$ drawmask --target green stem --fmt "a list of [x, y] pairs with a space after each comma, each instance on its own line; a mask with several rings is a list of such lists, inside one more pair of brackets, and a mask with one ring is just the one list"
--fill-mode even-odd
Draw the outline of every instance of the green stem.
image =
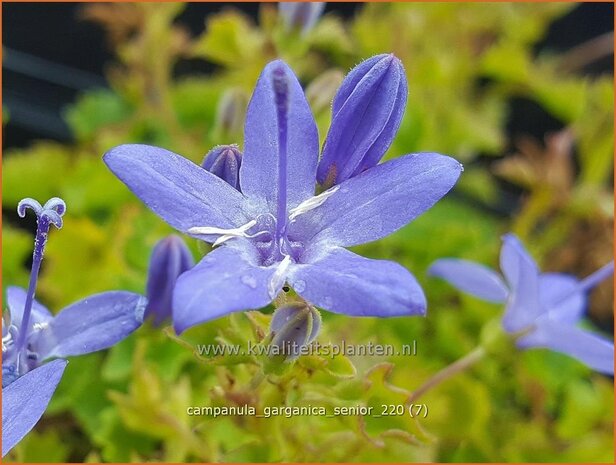
[[430, 378], [410, 395], [407, 400], [407, 404], [413, 403], [420, 397], [428, 391], [442, 383], [442, 382], [463, 371], [482, 359], [487, 354], [482, 346], [476, 348], [463, 357], [443, 369]]

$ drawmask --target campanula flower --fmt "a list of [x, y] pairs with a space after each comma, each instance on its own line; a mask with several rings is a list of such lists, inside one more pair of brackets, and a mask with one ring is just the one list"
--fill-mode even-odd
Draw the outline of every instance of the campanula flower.
[[439, 259], [430, 267], [429, 274], [443, 278], [456, 287], [481, 299], [497, 303], [504, 302], [506, 307], [502, 320], [502, 325], [505, 331], [515, 336], [517, 346], [521, 349], [536, 347], [548, 348], [574, 357], [597, 371], [614, 374], [614, 343], [576, 326], [583, 317], [587, 301], [586, 293], [604, 279], [613, 274], [614, 266], [613, 261], [581, 281], [570, 275], [559, 273], [540, 273], [536, 264], [515, 236], [509, 233], [504, 237], [500, 257], [500, 267], [504, 277], [484, 266], [470, 261], [455, 259]]
[[325, 2], [281, 2], [277, 5], [284, 24], [287, 30], [301, 30], [302, 34], [305, 34], [313, 28], [321, 15], [325, 7]]
[[43, 206], [33, 199], [23, 199], [18, 206], [18, 214], [23, 217], [28, 207], [37, 214], [37, 228], [34, 246], [32, 270], [28, 290], [8, 286], [6, 300], [8, 311], [8, 324], [2, 324], [2, 347], [3, 423], [2, 436], [3, 456], [15, 446], [36, 423], [43, 413], [64, 371], [67, 361], [60, 359], [44, 364], [48, 359], [84, 354], [107, 348], [123, 339], [135, 330], [142, 323], [146, 300], [141, 296], [129, 292], [115, 291], [94, 295], [71, 305], [54, 316], [34, 298], [38, 275], [51, 225], [61, 228], [66, 206], [61, 199], [53, 198]]
[[276, 310], [272, 318], [270, 325], [270, 331], [272, 335], [271, 345], [276, 346], [279, 350], [279, 354], [285, 356], [285, 361], [294, 361], [300, 354], [300, 349], [309, 344], [317, 337], [321, 326], [321, 318], [317, 309], [310, 305], [305, 303], [293, 303], [281, 307]]
[[340, 183], [379, 163], [392, 142], [399, 128], [406, 105], [408, 90], [405, 72], [401, 61], [392, 54], [384, 54], [375, 56], [361, 63], [346, 76], [333, 100], [332, 107], [332, 122], [324, 146], [317, 172], [317, 180], [326, 187]]
[[157, 242], [152, 252], [149, 265], [146, 296], [148, 301], [145, 311], [145, 317], [153, 319], [154, 326], [158, 326], [171, 316], [173, 290], [177, 279], [180, 275], [194, 266], [193, 256], [182, 239], [176, 235], [171, 235]]
[[237, 145], [221, 145], [213, 148], [205, 157], [202, 163], [203, 168], [227, 182], [236, 189], [240, 190], [239, 179], [239, 175], [242, 159], [242, 155]]
[[315, 122], [297, 78], [283, 61], [274, 61], [266, 66], [257, 83], [247, 111], [244, 154], [240, 171], [240, 192], [218, 177], [180, 156], [164, 149], [145, 145], [121, 145], [104, 154], [106, 164], [144, 203], [176, 229], [191, 236], [214, 244], [215, 249], [178, 279], [174, 293], [173, 316], [176, 331], [181, 332], [194, 325], [237, 311], [260, 308], [273, 301], [287, 282], [306, 300], [319, 307], [338, 313], [356, 316], [376, 316], [423, 315], [426, 310], [425, 296], [417, 281], [405, 268], [394, 262], [364, 258], [344, 248], [379, 239], [399, 229], [428, 209], [452, 188], [462, 171], [461, 164], [449, 157], [433, 153], [411, 154], [377, 165], [317, 195], [315, 189], [319, 141]]

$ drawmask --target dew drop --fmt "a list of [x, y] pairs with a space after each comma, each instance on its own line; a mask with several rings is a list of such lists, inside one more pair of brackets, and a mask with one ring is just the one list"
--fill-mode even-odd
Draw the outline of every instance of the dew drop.
[[333, 306], [333, 300], [331, 297], [327, 296], [323, 299], [323, 304], [324, 308], [329, 309]]
[[294, 282], [293, 285], [294, 290], [298, 293], [301, 293], [305, 291], [306, 285], [305, 281], [301, 280], [298, 280]]
[[256, 279], [252, 276], [248, 275], [245, 275], [241, 277], [241, 282], [246, 285], [252, 289], [254, 289], [257, 287], [257, 283]]

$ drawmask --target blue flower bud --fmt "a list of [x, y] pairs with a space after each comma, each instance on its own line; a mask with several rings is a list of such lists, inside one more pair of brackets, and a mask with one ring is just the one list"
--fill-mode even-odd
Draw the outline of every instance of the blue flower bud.
[[325, 2], [280, 2], [278, 5], [281, 16], [287, 30], [301, 30], [302, 34], [305, 34], [313, 28], [324, 10]]
[[236, 144], [230, 145], [222, 145], [214, 147], [205, 157], [201, 165], [205, 169], [215, 175], [224, 180], [236, 189], [240, 191], [239, 174], [242, 158], [242, 154]]
[[332, 100], [341, 84], [344, 78], [344, 74], [338, 69], [331, 69], [324, 72], [313, 80], [307, 87], [305, 93], [311, 108], [316, 115], [330, 107]]
[[357, 65], [345, 78], [333, 101], [332, 108], [332, 122], [324, 146], [317, 173], [318, 182], [326, 187], [338, 184], [377, 164], [390, 146], [400, 125], [406, 104], [408, 89], [404, 68], [400, 60], [391, 54], [383, 54], [371, 58]]
[[223, 134], [229, 134], [233, 135], [241, 133], [246, 115], [246, 110], [248, 103], [249, 97], [243, 89], [239, 88], [233, 88], [224, 92], [218, 104], [216, 116], [216, 127], [220, 129]]
[[194, 266], [194, 260], [192, 255], [183, 240], [179, 236], [170, 235], [157, 243], [153, 250], [150, 260], [146, 290], [148, 302], [145, 312], [145, 317], [152, 317], [154, 325], [158, 326], [171, 317], [172, 309], [172, 296], [176, 281], [180, 275]]
[[297, 303], [284, 306], [277, 309], [272, 318], [270, 325], [270, 331], [273, 336], [271, 344], [279, 349], [275, 352], [272, 349], [272, 354], [278, 354], [285, 357], [285, 361], [289, 362], [294, 360], [299, 357], [301, 348], [310, 344], [317, 336], [320, 330], [321, 324], [321, 318], [319, 312], [313, 307], [305, 303]]

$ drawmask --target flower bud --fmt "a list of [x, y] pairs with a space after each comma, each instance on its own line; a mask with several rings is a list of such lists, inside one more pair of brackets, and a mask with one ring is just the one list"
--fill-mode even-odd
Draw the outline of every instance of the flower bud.
[[243, 89], [233, 88], [223, 93], [217, 108], [216, 119], [216, 127], [220, 129], [225, 134], [238, 134], [242, 133], [249, 97]]
[[343, 81], [344, 75], [339, 69], [331, 69], [322, 73], [311, 82], [306, 89], [306, 97], [314, 113], [318, 114], [329, 106], [337, 90]]
[[279, 2], [279, 11], [282, 17], [283, 22], [287, 30], [301, 30], [302, 34], [305, 34], [313, 28], [324, 10], [325, 2]]
[[159, 326], [165, 320], [171, 317], [172, 309], [172, 296], [176, 281], [180, 275], [194, 266], [194, 259], [183, 240], [179, 236], [170, 235], [157, 243], [151, 255], [149, 267], [146, 293], [148, 301], [145, 311], [145, 317], [152, 317], [155, 326]]
[[305, 303], [294, 303], [278, 308], [272, 318], [270, 325], [270, 331], [273, 336], [270, 346], [276, 346], [278, 349], [271, 354], [283, 356], [287, 362], [292, 361], [299, 357], [301, 348], [311, 343], [317, 337], [321, 324], [321, 318], [319, 312], [313, 307]]
[[236, 144], [231, 145], [222, 145], [214, 147], [205, 157], [201, 165], [205, 169], [215, 175], [224, 180], [237, 190], [240, 190], [239, 174], [242, 158], [242, 154]]
[[400, 60], [391, 54], [387, 55], [383, 54], [371, 58], [359, 64], [346, 76], [333, 101], [332, 108], [332, 122], [324, 146], [317, 173], [317, 180], [326, 188], [352, 177], [377, 164], [390, 146], [400, 125], [406, 104], [408, 89], [404, 68]]

